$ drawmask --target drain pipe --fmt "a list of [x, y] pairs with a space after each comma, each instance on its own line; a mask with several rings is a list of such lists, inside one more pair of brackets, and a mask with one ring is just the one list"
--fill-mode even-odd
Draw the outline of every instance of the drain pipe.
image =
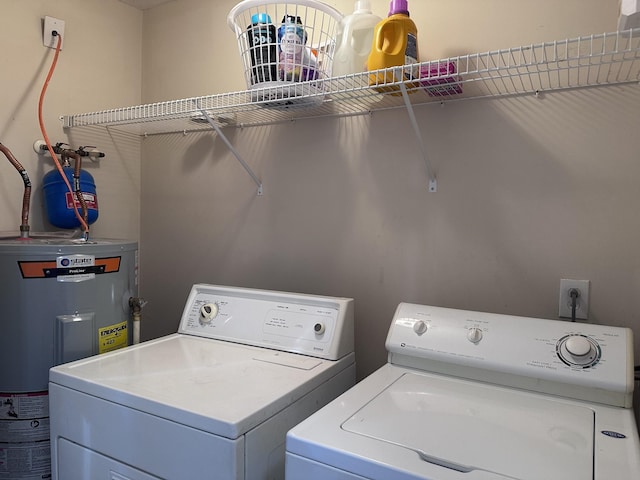
[[22, 212], [20, 230], [20, 238], [29, 238], [30, 227], [29, 224], [29, 214], [31, 190], [31, 183], [27, 173], [23, 166], [18, 162], [9, 149], [0, 142], [0, 151], [2, 151], [9, 161], [15, 167], [22, 177], [24, 185], [24, 190], [22, 208]]

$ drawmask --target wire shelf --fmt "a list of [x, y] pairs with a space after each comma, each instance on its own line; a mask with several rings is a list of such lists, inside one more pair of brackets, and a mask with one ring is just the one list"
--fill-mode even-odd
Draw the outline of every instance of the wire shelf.
[[477, 98], [529, 94], [558, 90], [640, 82], [640, 29], [634, 29], [467, 55], [420, 63], [421, 79], [369, 85], [370, 78], [390, 78], [384, 74], [391, 73], [393, 78], [403, 78], [403, 69], [416, 68], [411, 65], [262, 89], [257, 89], [205, 96], [64, 116], [63, 127], [103, 126], [118, 128], [140, 135], [211, 130], [211, 125], [205, 114], [219, 127], [235, 126], [242, 127], [265, 125], [321, 116], [347, 116], [365, 114], [373, 111], [406, 107], [399, 84], [403, 83], [412, 106]]

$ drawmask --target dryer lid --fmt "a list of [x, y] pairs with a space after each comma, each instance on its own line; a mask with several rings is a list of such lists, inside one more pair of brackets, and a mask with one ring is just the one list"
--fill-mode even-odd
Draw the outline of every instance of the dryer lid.
[[343, 424], [342, 428], [353, 433], [412, 450], [424, 461], [462, 472], [481, 471], [515, 479], [561, 478], [565, 480], [593, 478], [594, 422], [594, 411], [589, 408], [520, 391], [457, 379], [426, 377], [406, 372]]

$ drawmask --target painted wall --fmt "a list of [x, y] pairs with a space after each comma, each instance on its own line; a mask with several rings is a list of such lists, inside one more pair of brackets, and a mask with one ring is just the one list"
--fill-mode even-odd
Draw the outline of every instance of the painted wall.
[[[225, 17], [235, 1], [177, 0], [143, 13], [114, 0], [60, 0], [54, 5], [43, 0], [4, 1], [8, 22], [0, 59], [7, 68], [3, 79], [0, 139], [27, 168], [34, 182], [32, 229], [49, 230], [43, 211], [39, 179], [52, 163], [35, 155], [30, 145], [41, 136], [36, 119], [37, 101], [53, 52], [41, 45], [41, 19], [46, 14], [66, 20], [65, 45], [45, 100], [45, 122], [51, 140], [98, 147], [108, 155], [101, 163], [85, 165], [97, 181], [102, 216], [91, 231], [96, 237], [142, 238], [142, 294], [148, 299], [142, 336], [149, 338], [174, 331], [190, 284], [200, 281], [355, 297], [357, 310], [357, 353], [361, 377], [385, 361], [384, 338], [393, 310], [400, 300], [521, 315], [555, 318], [559, 278], [591, 279], [591, 321], [639, 328], [636, 294], [639, 285], [637, 189], [639, 140], [636, 131], [640, 109], [637, 86], [596, 89], [496, 100], [479, 100], [416, 109], [439, 181], [439, 192], [428, 194], [424, 169], [404, 111], [381, 112], [368, 117], [301, 121], [293, 124], [226, 132], [264, 182], [266, 195], [257, 198], [252, 182], [215, 134], [164, 135], [143, 139], [101, 128], [62, 130], [59, 115], [243, 89], [241, 64]], [[618, 1], [515, 2], [503, 0], [482, 3], [460, 0], [444, 2], [411, 2], [411, 12], [418, 26], [422, 60], [615, 30]], [[22, 189], [19, 177], [7, 163], [0, 179], [0, 231], [17, 231]], [[338, 0], [330, 4], [347, 13], [352, 2]], [[387, 1], [373, 1], [375, 12], [385, 15]], [[142, 147], [142, 192], [140, 169]]]
[[[101, 129], [62, 131], [61, 115], [139, 104], [141, 100], [142, 64], [142, 12], [115, 0], [4, 0], [0, 6], [4, 20], [0, 63], [3, 67], [0, 94], [0, 140], [26, 169], [33, 184], [32, 205], [30, 219], [32, 231], [50, 231], [54, 228], [45, 220], [41, 180], [42, 176], [54, 167], [50, 157], [39, 157], [32, 148], [34, 141], [42, 139], [37, 116], [39, 96], [54, 55], [54, 50], [44, 47], [42, 41], [42, 22], [45, 15], [65, 20], [64, 44], [55, 71], [47, 89], [43, 107], [44, 124], [51, 143], [66, 142], [75, 149], [81, 146], [96, 146], [107, 155], [100, 163], [83, 162], [84, 168], [94, 176], [97, 186], [100, 218], [91, 230], [93, 238], [123, 238], [139, 240], [140, 184], [140, 139]], [[20, 225], [23, 183], [15, 169], [0, 154], [0, 231], [16, 236]]]
[[[405, 111], [378, 112], [369, 117], [311, 120], [269, 127], [229, 129], [226, 133], [264, 183], [265, 195], [258, 197], [253, 183], [216, 134], [163, 135], [144, 139], [142, 166], [142, 286], [148, 301], [142, 335], [149, 338], [174, 331], [191, 283], [206, 282], [354, 297], [356, 302], [358, 375], [366, 375], [386, 361], [384, 339], [395, 308], [400, 301], [556, 319], [560, 278], [591, 279], [590, 322], [633, 327], [640, 339], [640, 261], [636, 251], [640, 238], [639, 150], [640, 95], [636, 85], [493, 100], [476, 100], [415, 109], [438, 179], [438, 193], [428, 193], [425, 170]], [[421, 56], [424, 60], [616, 30], [618, 0], [515, 1], [410, 1], [411, 14], [418, 27]], [[179, 0], [145, 12], [143, 90], [145, 102], [244, 89], [241, 67], [234, 38], [225, 17], [236, 1]], [[343, 12], [351, 12], [353, 1], [328, 2]], [[373, 0], [374, 11], [386, 16], [387, 0]], [[636, 340], [637, 361], [640, 357], [640, 343]]]

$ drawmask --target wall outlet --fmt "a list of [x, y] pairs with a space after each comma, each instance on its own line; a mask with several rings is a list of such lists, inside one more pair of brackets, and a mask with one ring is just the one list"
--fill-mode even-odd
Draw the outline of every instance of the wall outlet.
[[576, 289], [580, 293], [576, 301], [576, 319], [588, 319], [589, 301], [589, 288], [590, 284], [589, 280], [560, 279], [559, 309], [559, 317], [570, 318], [572, 317], [572, 299], [570, 293], [572, 289]]
[[61, 51], [64, 43], [64, 32], [65, 24], [64, 20], [57, 19], [49, 16], [45, 16], [43, 26], [43, 46], [55, 49], [57, 47], [58, 37], [53, 35], [53, 31], [55, 31], [62, 37], [62, 41], [60, 46]]

